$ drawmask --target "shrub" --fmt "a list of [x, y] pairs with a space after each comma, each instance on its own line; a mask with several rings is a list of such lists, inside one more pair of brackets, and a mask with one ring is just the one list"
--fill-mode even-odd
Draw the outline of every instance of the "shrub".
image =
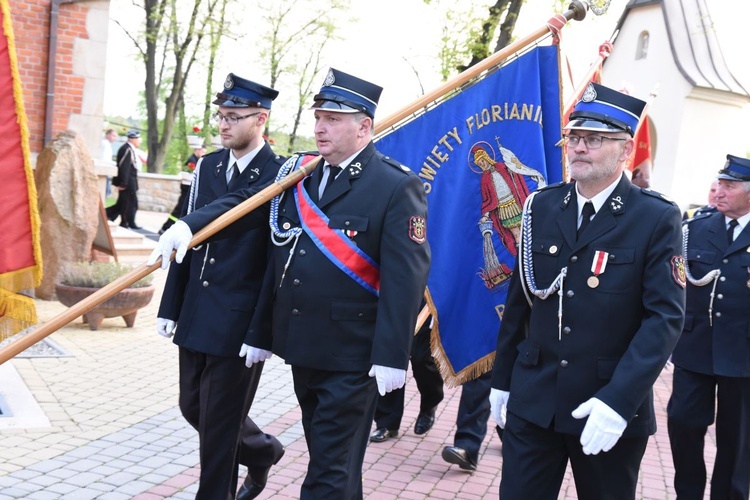
[[[104, 287], [113, 281], [128, 273], [133, 269], [132, 266], [125, 265], [113, 262], [70, 262], [65, 265], [60, 274], [59, 280], [63, 285], [79, 287], [96, 288]], [[149, 274], [130, 286], [132, 288], [137, 288], [149, 286], [153, 280], [153, 275]]]

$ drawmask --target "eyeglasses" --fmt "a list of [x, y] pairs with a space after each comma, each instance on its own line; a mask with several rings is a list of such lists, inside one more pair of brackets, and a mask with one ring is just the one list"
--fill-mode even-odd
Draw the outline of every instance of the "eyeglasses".
[[627, 139], [623, 138], [619, 138], [597, 135], [577, 136], [579, 135], [564, 135], [563, 139], [566, 145], [574, 148], [577, 147], [581, 139], [582, 139], [587, 149], [597, 149], [601, 148], [604, 139], [615, 141], [626, 141]]
[[212, 120], [218, 125], [220, 125], [222, 120], [226, 122], [228, 125], [232, 126], [236, 125], [241, 120], [257, 115], [261, 113], [261, 111], [259, 111], [242, 116], [238, 115], [224, 115], [218, 112], [217, 112], [212, 116]]

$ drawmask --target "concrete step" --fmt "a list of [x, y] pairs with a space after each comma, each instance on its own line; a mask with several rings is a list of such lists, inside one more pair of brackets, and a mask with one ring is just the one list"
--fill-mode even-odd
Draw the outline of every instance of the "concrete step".
[[115, 224], [110, 224], [110, 230], [119, 262], [132, 263], [141, 263], [145, 261], [157, 245], [156, 241], [146, 237], [134, 230], [127, 229]]

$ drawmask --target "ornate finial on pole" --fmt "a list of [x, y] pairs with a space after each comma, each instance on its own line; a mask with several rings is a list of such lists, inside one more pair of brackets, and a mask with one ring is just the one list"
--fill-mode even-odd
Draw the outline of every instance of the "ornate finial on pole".
[[595, 15], [600, 16], [606, 13], [611, 3], [611, 0], [588, 0], [588, 4], [591, 10]]

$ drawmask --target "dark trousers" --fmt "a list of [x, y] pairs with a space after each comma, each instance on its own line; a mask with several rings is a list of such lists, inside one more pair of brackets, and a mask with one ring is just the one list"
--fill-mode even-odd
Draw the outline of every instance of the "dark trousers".
[[120, 225], [126, 227], [136, 226], [135, 218], [138, 207], [137, 191], [129, 189], [118, 190], [118, 198], [115, 204], [106, 209], [107, 218], [111, 221], [113, 221], [119, 216], [121, 217], [121, 221]]
[[184, 206], [189, 196], [191, 186], [187, 185], [181, 184], [180, 188], [181, 188], [180, 196], [176, 205], [173, 209], [170, 215], [164, 223], [161, 228], [162, 232], [167, 230], [181, 217], [184, 212]]
[[635, 498], [639, 468], [649, 437], [621, 438], [611, 450], [594, 455], [585, 455], [580, 444], [580, 436], [557, 433], [553, 430], [539, 427], [508, 412], [503, 439], [503, 465], [499, 496], [503, 500], [557, 500], [568, 461], [570, 461], [579, 500], [631, 500]]
[[[429, 320], [423, 326], [414, 337], [410, 356], [413, 375], [420, 395], [420, 412], [426, 412], [437, 406], [443, 399], [444, 395], [442, 378], [432, 356], [430, 346], [430, 335]], [[402, 388], [378, 397], [375, 415], [376, 428], [386, 428], [390, 430], [399, 430], [404, 410], [405, 389]]]
[[673, 389], [668, 406], [668, 429], [675, 470], [674, 486], [679, 500], [703, 499], [707, 474], [704, 459], [704, 445], [707, 429], [714, 421], [714, 411], [716, 411], [716, 432], [717, 450], [712, 477], [710, 499], [747, 500], [750, 493], [750, 378], [737, 378], [706, 375], [675, 367], [673, 378]]
[[463, 448], [477, 464], [479, 451], [487, 431], [487, 424], [490, 414], [490, 408], [489, 397], [491, 389], [491, 380], [492, 372], [490, 371], [473, 380], [463, 383], [456, 420], [457, 428], [454, 438], [454, 446]]
[[179, 404], [184, 418], [199, 432], [201, 470], [199, 488], [195, 499], [218, 500], [233, 499], [237, 488], [238, 463], [250, 467], [269, 467], [280, 458], [284, 446], [274, 437], [263, 433], [247, 415], [259, 383], [263, 363], [257, 363], [248, 369], [244, 364], [244, 358], [212, 356], [179, 348], [180, 372], [180, 389]]
[[374, 378], [370, 378], [366, 372], [336, 372], [292, 366], [295, 392], [301, 408], [303, 427], [309, 454], [308, 470], [301, 489], [301, 499], [351, 500], [363, 498], [362, 479], [362, 467], [376, 403], [377, 386]]

